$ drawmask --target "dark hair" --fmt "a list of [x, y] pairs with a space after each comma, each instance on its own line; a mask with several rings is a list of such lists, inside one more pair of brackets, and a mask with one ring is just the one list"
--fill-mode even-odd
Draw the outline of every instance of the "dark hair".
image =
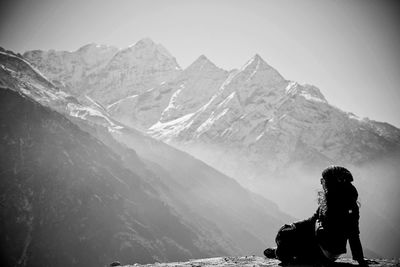
[[323, 170], [322, 174], [322, 178], [328, 183], [332, 183], [331, 184], [351, 182], [353, 181], [353, 177], [349, 170], [341, 166], [337, 166], [333, 165]]
[[318, 192], [318, 203], [323, 210], [327, 210], [328, 206], [335, 206], [341, 208], [347, 208], [354, 205], [359, 205], [358, 200], [358, 194], [357, 190], [352, 183], [353, 177], [349, 170], [343, 167], [339, 166], [331, 166], [322, 171], [321, 185], [322, 183], [323, 190]]

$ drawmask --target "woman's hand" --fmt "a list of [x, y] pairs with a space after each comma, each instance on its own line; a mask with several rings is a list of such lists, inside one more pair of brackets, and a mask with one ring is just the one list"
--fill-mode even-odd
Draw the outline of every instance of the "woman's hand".
[[359, 265], [360, 266], [364, 267], [368, 267], [369, 266], [367, 260], [365, 259], [359, 259], [361, 260], [357, 260]]
[[367, 267], [372, 264], [373, 266], [373, 264], [377, 264], [379, 263], [373, 260], [365, 259], [364, 258], [360, 260], [357, 260], [359, 264], [359, 266], [366, 267]]

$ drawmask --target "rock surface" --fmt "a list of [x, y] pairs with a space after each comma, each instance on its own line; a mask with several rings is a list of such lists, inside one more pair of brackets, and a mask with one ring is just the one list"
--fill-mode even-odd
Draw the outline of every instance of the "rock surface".
[[[192, 260], [185, 262], [162, 263], [158, 263], [142, 265], [135, 264], [133, 265], [123, 265], [127, 267], [130, 266], [165, 267], [230, 267], [275, 267], [282, 266], [280, 261], [272, 259], [267, 259], [263, 257], [253, 256], [246, 256], [244, 257], [221, 257], [205, 259], [200, 259]], [[392, 260], [381, 260], [373, 260], [369, 266], [374, 267], [392, 267], [399, 266], [399, 262]], [[347, 258], [341, 258], [334, 263], [331, 267], [347, 267], [358, 266], [357, 262]], [[285, 265], [288, 266], [313, 266], [311, 265]]]

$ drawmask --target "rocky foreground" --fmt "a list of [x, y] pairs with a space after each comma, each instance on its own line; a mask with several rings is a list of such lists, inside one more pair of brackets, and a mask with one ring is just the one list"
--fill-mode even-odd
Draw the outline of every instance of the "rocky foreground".
[[[215, 258], [203, 259], [192, 260], [185, 262], [159, 263], [150, 264], [142, 265], [137, 264], [131, 265], [125, 265], [126, 267], [130, 266], [165, 267], [204, 267], [208, 266], [223, 267], [249, 266], [250, 267], [274, 267], [281, 266], [280, 261], [271, 259], [267, 259], [263, 257], [253, 256], [247, 256], [245, 257], [219, 257]], [[384, 260], [380, 259], [371, 261], [370, 266], [373, 267], [389, 267], [400, 266], [399, 261], [391, 260]], [[334, 267], [347, 267], [358, 266], [357, 262], [347, 258], [342, 258], [333, 264]]]

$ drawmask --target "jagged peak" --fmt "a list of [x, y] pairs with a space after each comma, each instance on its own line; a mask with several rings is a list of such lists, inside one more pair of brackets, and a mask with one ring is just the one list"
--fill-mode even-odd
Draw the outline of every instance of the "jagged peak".
[[189, 69], [197, 68], [201, 68], [207, 65], [212, 66], [216, 68], [218, 67], [203, 54], [199, 56], [188, 68]]
[[257, 53], [253, 56], [253, 58], [251, 59], [256, 60], [264, 61], [262, 57]]
[[312, 101], [323, 102], [328, 103], [326, 99], [322, 93], [321, 92], [319, 88], [313, 85], [307, 84], [300, 84], [296, 82], [292, 81], [289, 81], [287, 85], [285, 90], [287, 95], [300, 95], [308, 100]]
[[134, 44], [127, 47], [119, 50], [112, 58], [108, 64], [112, 66], [119, 68], [121, 67], [121, 61], [130, 64], [140, 64], [145, 65], [154, 64], [154, 62], [158, 62], [162, 61], [167, 62], [168, 66], [177, 71], [181, 71], [181, 68], [174, 57], [160, 44], [156, 44], [154, 41], [149, 38], [145, 38], [140, 40]]
[[203, 53], [202, 55], [200, 55], [196, 61], [198, 60], [202, 60], [203, 62], [203, 60], [210, 61]]
[[134, 50], [145, 49], [152, 49], [157, 50], [165, 55], [169, 57], [172, 57], [172, 55], [168, 52], [166, 48], [160, 44], [155, 43], [151, 38], [143, 38], [135, 43], [135, 44], [129, 46], [128, 49]]
[[190, 65], [185, 69], [185, 73], [190, 73], [194, 72], [198, 73], [200, 71], [212, 71], [227, 72], [217, 66], [208, 58], [203, 54], [202, 54]]
[[157, 51], [167, 57], [175, 59], [163, 45], [155, 43], [152, 39], [148, 38], [144, 38], [134, 43], [136, 44], [131, 45], [126, 48], [121, 50], [120, 52], [124, 53], [131, 52], [135, 52], [143, 50], [156, 51]]
[[246, 75], [250, 75], [249, 79], [254, 76], [254, 75], [260, 73], [264, 73], [261, 75], [266, 75], [276, 82], [284, 81], [284, 79], [280, 73], [266, 62], [259, 54], [255, 54], [251, 59], [246, 62], [239, 71], [240, 72], [244, 73]]
[[146, 37], [146, 38], [141, 39], [134, 44], [129, 46], [129, 47], [133, 47], [150, 46], [156, 46], [156, 43], [150, 38]]
[[241, 70], [249, 69], [250, 68], [255, 68], [264, 67], [272, 68], [257, 52], [255, 55], [242, 66]]

